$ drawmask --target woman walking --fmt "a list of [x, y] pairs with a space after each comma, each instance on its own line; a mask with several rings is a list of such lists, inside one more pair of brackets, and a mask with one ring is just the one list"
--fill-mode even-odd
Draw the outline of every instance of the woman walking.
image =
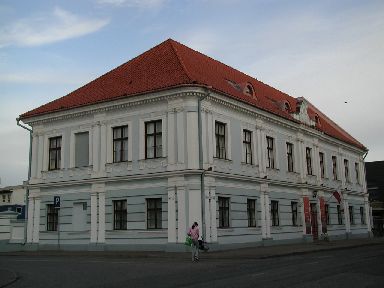
[[199, 246], [198, 237], [199, 239], [199, 234], [198, 223], [196, 222], [195, 221], [190, 229], [189, 228], [188, 234], [192, 239], [192, 261], [197, 261], [199, 260], [198, 256]]

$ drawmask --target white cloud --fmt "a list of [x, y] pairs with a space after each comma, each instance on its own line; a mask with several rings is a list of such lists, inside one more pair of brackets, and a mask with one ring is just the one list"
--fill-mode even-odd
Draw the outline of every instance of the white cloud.
[[98, 0], [96, 1], [100, 4], [106, 4], [116, 6], [139, 7], [137, 8], [153, 8], [158, 7], [163, 5], [167, 0]]
[[83, 18], [58, 7], [54, 9], [53, 13], [46, 15], [41, 15], [31, 18], [21, 19], [8, 26], [0, 29], [0, 48], [6, 46], [12, 45], [23, 46], [37, 46], [45, 44], [52, 43], [89, 34], [97, 31], [108, 24], [109, 20], [103, 19], [95, 19]]
[[0, 74], [0, 83], [4, 83], [17, 84], [21, 83], [26, 84], [45, 84], [49, 83], [62, 84], [79, 84], [83, 83], [88, 80], [89, 77], [84, 77], [84, 75], [74, 74], [66, 74], [58, 73], [54, 71], [34, 71], [29, 73], [8, 73]]

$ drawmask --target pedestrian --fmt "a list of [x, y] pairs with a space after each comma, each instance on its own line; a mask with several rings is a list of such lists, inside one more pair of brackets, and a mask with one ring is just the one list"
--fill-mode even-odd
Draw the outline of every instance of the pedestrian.
[[198, 256], [199, 246], [198, 238], [199, 240], [199, 232], [198, 223], [196, 222], [195, 221], [190, 229], [189, 228], [188, 234], [192, 239], [192, 261], [197, 261], [199, 260]]

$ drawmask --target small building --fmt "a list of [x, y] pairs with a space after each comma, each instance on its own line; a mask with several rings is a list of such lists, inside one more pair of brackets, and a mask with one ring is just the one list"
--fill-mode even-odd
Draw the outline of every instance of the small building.
[[[20, 115], [20, 119], [33, 128], [32, 155], [28, 217], [27, 242], [42, 247], [65, 247], [69, 249], [150, 249], [162, 250], [182, 248], [188, 227], [196, 220], [205, 240], [220, 249], [272, 243], [310, 241], [326, 238], [368, 237], [370, 230], [369, 207], [363, 158], [368, 149], [303, 97], [294, 98], [233, 68], [169, 39], [63, 97]], [[60, 206], [53, 202], [55, 196], [60, 197]]]
[[25, 208], [26, 190], [24, 186], [22, 185], [19, 185], [15, 186], [9, 186], [2, 188], [0, 188], [0, 212], [9, 211], [17, 212], [18, 214], [17, 219], [25, 219]]
[[374, 235], [380, 236], [384, 236], [384, 161], [375, 161], [373, 162], [366, 162], [365, 164], [367, 177], [367, 181], [369, 197], [370, 205], [372, 210], [373, 228]]

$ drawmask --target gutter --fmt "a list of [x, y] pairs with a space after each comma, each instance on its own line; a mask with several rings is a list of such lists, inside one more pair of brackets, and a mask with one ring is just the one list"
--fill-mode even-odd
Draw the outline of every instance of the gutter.
[[204, 184], [205, 172], [203, 165], [203, 153], [202, 132], [202, 125], [201, 106], [201, 102], [205, 99], [210, 95], [210, 89], [213, 87], [209, 86], [208, 85], [206, 94], [203, 96], [198, 98], [198, 126], [199, 148], [199, 170], [203, 171], [200, 175], [201, 192], [201, 196], [202, 218], [202, 239], [205, 239], [206, 233], [205, 209], [205, 189]]
[[32, 149], [32, 137], [33, 129], [26, 126], [22, 124], [20, 124], [20, 117], [16, 118], [17, 125], [26, 130], [29, 131], [30, 140], [29, 149], [29, 156], [28, 175], [28, 184], [26, 190], [25, 207], [24, 212], [25, 210], [25, 218], [24, 237], [24, 241], [23, 245], [25, 245], [27, 241], [27, 236], [28, 216], [28, 208], [29, 202], [28, 204], [29, 198], [29, 183], [31, 176], [31, 169]]

